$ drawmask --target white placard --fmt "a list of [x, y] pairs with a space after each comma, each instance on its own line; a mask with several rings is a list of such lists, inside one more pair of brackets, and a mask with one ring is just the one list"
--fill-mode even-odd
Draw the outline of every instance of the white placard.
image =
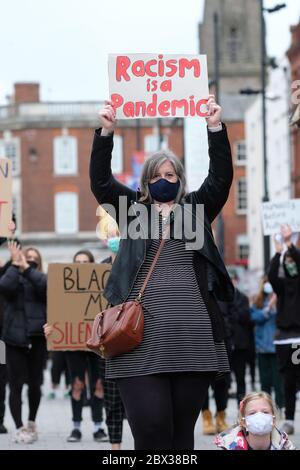
[[206, 105], [209, 94], [207, 66], [207, 55], [174, 55], [152, 54], [110, 54], [108, 62], [109, 70], [109, 86], [111, 99], [115, 105], [118, 119], [142, 118], [207, 117]]
[[285, 224], [289, 225], [294, 233], [300, 232], [300, 199], [293, 199], [288, 201], [282, 202], [268, 202], [262, 204], [262, 214], [264, 235], [269, 235], [281, 233], [280, 232], [281, 225]]

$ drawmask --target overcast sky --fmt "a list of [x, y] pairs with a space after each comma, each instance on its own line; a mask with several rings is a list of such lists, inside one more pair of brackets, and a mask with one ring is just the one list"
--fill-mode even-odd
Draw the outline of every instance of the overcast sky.
[[[1, 59], [0, 86], [0, 103], [5, 103], [5, 96], [12, 92], [13, 83], [17, 81], [37, 81], [41, 83], [41, 96], [43, 100], [102, 100], [108, 96], [107, 62], [107, 53], [141, 52], [170, 53], [197, 53], [199, 45], [197, 25], [202, 18], [203, 10], [203, 0], [123, 0], [0, 0], [1, 27], [0, 32], [0, 54]], [[268, 16], [267, 24], [268, 32], [268, 53], [273, 56], [282, 57], [290, 43], [290, 25], [298, 23], [300, 19], [300, 0], [288, 0], [286, 9]], [[265, 6], [273, 6], [277, 0], [265, 0]]]

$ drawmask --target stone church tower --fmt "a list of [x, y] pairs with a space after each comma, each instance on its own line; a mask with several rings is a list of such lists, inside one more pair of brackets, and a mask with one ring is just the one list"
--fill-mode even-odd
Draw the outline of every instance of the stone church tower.
[[213, 81], [214, 75], [214, 13], [217, 12], [219, 19], [219, 50], [220, 60], [219, 64], [220, 72], [220, 90], [222, 94], [239, 93], [239, 90], [247, 88], [260, 89], [261, 86], [260, 77], [261, 48], [260, 43], [261, 39], [260, 16], [260, 0], [206, 0], [202, 25], [199, 26], [200, 32], [200, 53], [208, 55], [208, 67], [209, 79]]

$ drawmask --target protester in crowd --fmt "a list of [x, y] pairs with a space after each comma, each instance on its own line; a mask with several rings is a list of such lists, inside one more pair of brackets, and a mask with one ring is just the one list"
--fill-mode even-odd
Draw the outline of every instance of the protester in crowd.
[[[7, 379], [7, 369], [6, 364], [2, 363], [0, 357], [0, 434], [6, 434], [7, 430], [4, 424], [5, 406], [6, 387]], [[4, 317], [4, 304], [5, 300], [3, 295], [0, 292], [0, 341], [2, 337], [2, 332]], [[8, 228], [10, 235], [10, 239], [14, 235], [16, 227], [15, 223], [15, 219], [9, 223]], [[0, 278], [4, 274], [10, 263], [3, 264], [0, 260]], [[3, 237], [0, 237], [0, 246], [7, 242], [7, 238]]]
[[[270, 282], [277, 296], [277, 316], [276, 320], [277, 330], [275, 335], [276, 355], [277, 353], [279, 371], [282, 373], [284, 386], [285, 404], [285, 415], [286, 421], [281, 428], [289, 434], [294, 434], [294, 423], [296, 399], [297, 388], [300, 381], [300, 364], [294, 358], [295, 348], [299, 347], [300, 343], [300, 252], [292, 243], [292, 229], [287, 225], [283, 225], [281, 229], [281, 237], [283, 242], [274, 236], [274, 241], [276, 253], [271, 261], [268, 276]], [[287, 250], [284, 253], [284, 244]]]
[[233, 347], [232, 352], [232, 368], [236, 381], [237, 391], [236, 395], [237, 399], [237, 404], [239, 407], [240, 400], [246, 395], [246, 383], [245, 379], [246, 371], [246, 366], [249, 356], [249, 352], [252, 347], [252, 338], [254, 335], [254, 323], [251, 321], [249, 300], [247, 296], [237, 288], [238, 282], [238, 278], [236, 273], [232, 273], [232, 279], [235, 286], [235, 293], [233, 302], [231, 302], [229, 307], [231, 312], [232, 324], [232, 329], [233, 333], [232, 340]]
[[235, 427], [218, 435], [215, 440], [215, 444], [220, 448], [224, 450], [294, 450], [295, 446], [289, 439], [287, 434], [278, 430], [276, 426], [276, 407], [270, 395], [265, 392], [251, 392], [240, 401], [239, 424]]
[[277, 407], [280, 411], [284, 407], [283, 386], [277, 363], [274, 341], [276, 326], [276, 317], [277, 313], [276, 306], [276, 296], [271, 285], [268, 281], [266, 277], [263, 277], [259, 293], [257, 294], [251, 307], [251, 319], [255, 324], [255, 340], [261, 388], [261, 390], [266, 392], [271, 395], [273, 388], [275, 392], [275, 399]]
[[[124, 408], [116, 382], [105, 378], [104, 381], [104, 403], [106, 415], [106, 423], [107, 425], [110, 443], [112, 444], [112, 450], [120, 450], [121, 448], [123, 427], [124, 412]], [[107, 238], [106, 242], [111, 254], [101, 262], [113, 265], [117, 253], [119, 249], [120, 239], [120, 234], [117, 228], [111, 226], [110, 228], [106, 227], [105, 233], [107, 234]]]
[[[140, 202], [145, 210], [155, 214], [147, 228], [142, 217], [137, 220], [132, 216], [134, 223], [138, 221], [142, 231], [151, 230], [153, 234], [145, 232], [145, 238], [122, 237], [119, 251], [113, 265], [104, 293], [108, 301], [114, 305], [136, 298], [156, 253], [161, 240], [170, 230], [171, 238], [166, 241], [142, 299], [145, 317], [144, 335], [142, 345], [132, 351], [106, 361], [106, 377], [117, 382], [135, 442], [135, 449], [194, 449], [194, 427], [203, 404], [209, 385], [217, 374], [227, 372], [229, 367], [225, 345], [223, 319], [216, 300], [232, 300], [233, 286], [214, 242], [211, 230], [211, 224], [226, 202], [233, 177], [231, 154], [225, 125], [221, 123], [221, 109], [211, 95], [208, 102], [208, 129], [210, 164], [209, 175], [199, 190], [186, 194], [184, 170], [180, 162], [170, 151], [160, 151], [146, 160], [141, 177], [141, 191], [136, 192], [118, 182], [111, 173], [111, 156], [113, 145], [113, 134], [116, 123], [115, 109], [110, 101], [100, 112], [101, 128], [95, 133], [90, 166], [91, 188], [98, 202], [111, 204], [116, 210], [116, 218], [122, 233], [127, 227], [120, 222], [119, 211], [122, 207], [120, 196], [124, 196], [131, 214], [135, 211], [135, 203]], [[173, 229], [177, 221], [176, 214], [181, 214], [188, 202], [194, 226], [198, 220], [195, 215], [196, 204], [204, 204], [204, 244], [204, 248], [184, 249], [188, 236], [176, 237]]]
[[[41, 386], [43, 379], [43, 370], [46, 352], [46, 345], [42, 327], [46, 318], [46, 296], [47, 280], [46, 276], [42, 271], [42, 260], [39, 251], [34, 248], [28, 248], [23, 252], [17, 242], [9, 242], [9, 248], [11, 256], [11, 263], [0, 279], [0, 291], [5, 299], [5, 305], [2, 337], [6, 345], [6, 356], [8, 371], [8, 380], [10, 389], [9, 402], [10, 410], [17, 429], [14, 438], [15, 442], [22, 443], [32, 443], [38, 439], [35, 421], [41, 398]], [[22, 391], [24, 383], [28, 384], [29, 417], [27, 426], [23, 426], [22, 413]]]
[[[212, 386], [216, 407], [215, 423], [209, 405], [209, 394], [208, 392], [202, 409], [203, 431], [203, 435], [213, 435], [217, 433], [221, 433], [229, 427], [226, 421], [226, 410], [228, 402], [229, 392], [228, 394], [231, 381], [231, 375], [230, 372], [224, 374], [213, 383]], [[231, 304], [227, 302], [217, 302], [223, 315], [225, 330], [225, 341], [226, 349], [228, 354], [229, 364], [231, 364], [233, 344], [233, 323], [232, 312], [230, 306]]]
[[[104, 362], [95, 354], [89, 351], [65, 351], [71, 382], [71, 399], [73, 428], [70, 435], [67, 439], [68, 442], [79, 442], [82, 438], [81, 426], [82, 418], [82, 414], [84, 403], [84, 396], [86, 373], [88, 375], [90, 394], [90, 401], [92, 418], [94, 425], [93, 437], [96, 442], [106, 442], [108, 439], [106, 434], [102, 427], [103, 415], [103, 401], [104, 393], [103, 386]], [[88, 250], [80, 250], [74, 256], [73, 263], [95, 263], [94, 255]], [[46, 324], [44, 327], [46, 337], [50, 335], [53, 330], [52, 325]]]

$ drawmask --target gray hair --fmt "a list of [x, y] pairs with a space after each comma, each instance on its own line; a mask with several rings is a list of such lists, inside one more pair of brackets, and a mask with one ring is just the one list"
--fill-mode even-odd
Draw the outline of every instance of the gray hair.
[[141, 180], [140, 187], [141, 196], [139, 200], [141, 202], [152, 203], [154, 202], [149, 189], [149, 183], [153, 178], [161, 165], [167, 161], [171, 162], [173, 166], [179, 182], [180, 184], [177, 196], [174, 202], [178, 203], [186, 194], [186, 180], [184, 172], [184, 168], [181, 162], [175, 155], [172, 151], [168, 150], [160, 150], [145, 160], [141, 176]]

